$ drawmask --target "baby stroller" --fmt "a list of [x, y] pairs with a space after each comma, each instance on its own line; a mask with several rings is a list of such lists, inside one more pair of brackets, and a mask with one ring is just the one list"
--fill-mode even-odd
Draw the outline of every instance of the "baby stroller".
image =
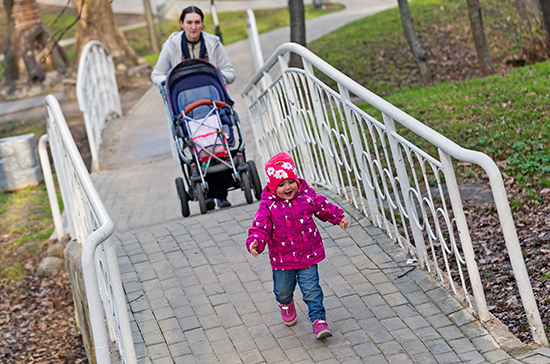
[[238, 189], [243, 190], [248, 205], [253, 202], [252, 189], [256, 199], [260, 199], [262, 187], [255, 164], [252, 160], [246, 161], [243, 136], [238, 117], [233, 107], [234, 103], [230, 98], [221, 75], [215, 66], [203, 59], [188, 59], [181, 62], [171, 69], [160, 89], [168, 113], [170, 128], [184, 178], [179, 177], [175, 180], [182, 216], [187, 217], [190, 213], [188, 201], [198, 201], [201, 214], [207, 213], [206, 195], [212, 196], [217, 192]]

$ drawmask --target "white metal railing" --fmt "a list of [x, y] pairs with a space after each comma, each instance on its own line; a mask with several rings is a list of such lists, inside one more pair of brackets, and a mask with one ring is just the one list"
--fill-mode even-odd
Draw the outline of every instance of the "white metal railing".
[[256, 72], [264, 63], [263, 56], [261, 45], [259, 39], [255, 17], [254, 13], [251, 9], [247, 9], [247, 32], [251, 50], [252, 52], [252, 57], [254, 61], [255, 68]]
[[99, 161], [99, 153], [102, 142], [102, 134], [106, 121], [110, 120], [115, 117], [121, 117], [122, 113], [117, 83], [115, 75], [115, 68], [110, 51], [101, 43], [97, 41], [90, 41], [85, 46], [82, 51], [79, 61], [78, 71], [76, 85], [76, 93], [79, 107], [83, 114], [92, 160], [92, 170], [97, 172], [100, 168]]
[[69, 226], [71, 238], [82, 245], [82, 269], [89, 312], [89, 317], [97, 363], [111, 363], [109, 344], [114, 341], [117, 345], [123, 363], [136, 363], [136, 358], [125, 298], [118, 266], [115, 245], [112, 238], [114, 225], [95, 187], [79, 153], [57, 100], [54, 96], [50, 95], [45, 99], [47, 126], [47, 133], [40, 138], [39, 152], [58, 239], [64, 235], [46, 143], [49, 144]]
[[[258, 150], [264, 164], [275, 152], [284, 151], [293, 155], [298, 169], [308, 180], [340, 194], [385, 232], [425, 268], [451, 289], [462, 300], [473, 307], [483, 322], [492, 319], [488, 309], [451, 158], [481, 166], [488, 176], [513, 270], [535, 343], [544, 345], [548, 343], [526, 269], [501, 175], [495, 163], [485, 154], [463, 148], [358, 84], [300, 45], [287, 43], [277, 49], [243, 89], [242, 94], [246, 101]], [[289, 68], [286, 61], [291, 52], [300, 55], [305, 69]], [[434, 146], [437, 151], [431, 154], [419, 148], [411, 140], [423, 138]], [[355, 95], [361, 103], [368, 103], [372, 112], [366, 112], [351, 102], [351, 95]], [[320, 81], [315, 72], [322, 73], [336, 84], [337, 91]]]

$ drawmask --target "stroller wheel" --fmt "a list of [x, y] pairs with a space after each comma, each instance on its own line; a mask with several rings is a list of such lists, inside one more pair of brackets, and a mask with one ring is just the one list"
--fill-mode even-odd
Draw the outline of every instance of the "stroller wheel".
[[179, 177], [175, 179], [176, 187], [179, 199], [180, 209], [183, 216], [184, 217], [188, 217], [190, 214], [189, 206], [188, 201], [188, 196], [186, 191], [185, 190], [184, 182], [182, 178], [180, 177]]
[[253, 198], [251, 188], [250, 180], [247, 171], [243, 170], [240, 174], [241, 182], [241, 186], [244, 190], [245, 198], [247, 203], [250, 204], [253, 202]]
[[195, 184], [195, 193], [197, 197], [197, 199], [199, 203], [200, 213], [202, 214], [206, 214], [207, 212], [207, 208], [204, 191], [203, 186], [200, 181]]
[[257, 200], [261, 200], [262, 187], [261, 183], [256, 166], [254, 161], [250, 160], [247, 163], [249, 168], [249, 172], [250, 178], [254, 192], [254, 195]]

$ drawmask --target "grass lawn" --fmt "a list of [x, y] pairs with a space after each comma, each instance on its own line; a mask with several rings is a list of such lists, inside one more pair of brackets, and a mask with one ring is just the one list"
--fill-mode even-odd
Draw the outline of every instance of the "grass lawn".
[[[24, 278], [25, 265], [29, 264], [33, 266], [37, 264], [41, 254], [47, 247], [45, 243], [51, 235], [54, 229], [52, 220], [52, 216], [45, 184], [35, 187], [31, 187], [10, 193], [0, 192], [0, 231], [2, 231], [0, 238], [2, 245], [2, 256], [0, 260], [0, 280], [6, 280], [10, 282], [17, 281]], [[62, 202], [59, 194], [58, 199], [61, 207]]]
[[550, 187], [550, 150], [548, 142], [550, 138], [550, 107], [548, 93], [550, 86], [550, 62], [544, 62], [489, 77], [458, 82], [445, 82], [432, 87], [390, 95], [386, 99], [464, 147], [486, 153], [499, 164], [505, 173], [517, 179], [520, 184], [527, 184], [538, 181], [542, 187]]

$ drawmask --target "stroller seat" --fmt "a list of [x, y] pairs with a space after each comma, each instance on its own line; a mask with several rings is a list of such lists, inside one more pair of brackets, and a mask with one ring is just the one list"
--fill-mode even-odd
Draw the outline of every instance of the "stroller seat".
[[[190, 89], [180, 84], [181, 85], [176, 85], [172, 91], [172, 94], [176, 100], [175, 104], [178, 108], [177, 115], [180, 111], [180, 108], [192, 104], [193, 102], [205, 99], [212, 99], [215, 101], [224, 101], [224, 98], [221, 96], [218, 88], [211, 84], [202, 85]], [[234, 138], [233, 125], [225, 107], [219, 109], [220, 120], [221, 120], [224, 131], [228, 137], [228, 141], [229, 145], [234, 145]], [[211, 106], [200, 106], [189, 112], [188, 116], [195, 119], [202, 118], [206, 116], [211, 111]], [[183, 128], [183, 136], [187, 138], [187, 132], [186, 128]]]
[[[198, 155], [198, 160], [201, 165], [206, 162], [210, 161], [212, 155], [216, 158], [223, 158], [228, 157], [229, 153], [224, 144], [224, 139], [227, 140], [227, 135], [224, 130], [219, 128], [218, 117], [216, 113], [211, 112], [216, 110], [211, 108], [206, 116], [200, 119], [190, 118], [186, 118], [185, 120], [188, 132], [190, 148], [195, 148]], [[196, 108], [209, 108], [206, 106], [199, 106]]]

